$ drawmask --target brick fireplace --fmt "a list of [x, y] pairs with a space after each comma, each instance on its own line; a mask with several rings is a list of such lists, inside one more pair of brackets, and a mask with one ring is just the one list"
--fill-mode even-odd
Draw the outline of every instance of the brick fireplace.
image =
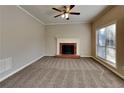
[[68, 39], [70, 38], [66, 39], [64, 38], [60, 38], [58, 39], [57, 40], [57, 52], [56, 56], [58, 57], [71, 58], [79, 58], [80, 57], [79, 54], [79, 40], [77, 39]]

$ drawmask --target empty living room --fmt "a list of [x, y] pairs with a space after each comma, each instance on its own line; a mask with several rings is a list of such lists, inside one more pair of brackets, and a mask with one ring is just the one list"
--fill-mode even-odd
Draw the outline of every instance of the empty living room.
[[0, 5], [0, 88], [123, 88], [124, 86], [124, 5]]

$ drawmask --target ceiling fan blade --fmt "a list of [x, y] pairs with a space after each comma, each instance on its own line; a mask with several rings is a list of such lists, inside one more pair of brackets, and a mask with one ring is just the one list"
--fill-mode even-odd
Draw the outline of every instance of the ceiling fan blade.
[[57, 11], [62, 12], [62, 11], [56, 8], [52, 8], [52, 9]]
[[66, 10], [66, 6], [62, 6], [65, 8]]
[[63, 14], [59, 14], [59, 15], [54, 16], [55, 18], [61, 16]]
[[76, 6], [74, 5], [70, 5], [70, 10]]
[[70, 14], [75, 15], [80, 15], [80, 13], [78, 12], [70, 12]]

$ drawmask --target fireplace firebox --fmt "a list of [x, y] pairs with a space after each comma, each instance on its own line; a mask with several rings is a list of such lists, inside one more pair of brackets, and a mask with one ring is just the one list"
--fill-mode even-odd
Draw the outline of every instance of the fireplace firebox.
[[65, 55], [75, 55], [76, 53], [76, 43], [60, 43], [60, 54]]

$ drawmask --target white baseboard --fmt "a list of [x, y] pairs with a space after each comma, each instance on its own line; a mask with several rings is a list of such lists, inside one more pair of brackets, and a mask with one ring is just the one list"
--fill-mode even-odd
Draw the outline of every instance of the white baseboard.
[[[91, 57], [92, 59], [92, 56], [79, 56], [82, 57]], [[51, 56], [52, 57], [56, 55], [44, 55], [47, 56]]]
[[[11, 76], [16, 73], [23, 69], [31, 64], [35, 62], [44, 56], [41, 56], [33, 60], [27, 64], [26, 64], [23, 66], [12, 72], [4, 77], [0, 79], [0, 82]], [[124, 76], [119, 73], [115, 70], [111, 68], [105, 64], [101, 62], [101, 61], [96, 58], [92, 56], [80, 56], [83, 57], [90, 57], [94, 59], [95, 60], [109, 69], [117, 75], [123, 79], [124, 79]]]
[[124, 76], [118, 72], [107, 65], [102, 62], [96, 58], [92, 56], [92, 58], [107, 68], [117, 75], [121, 78], [124, 79]]
[[79, 56], [82, 57], [91, 57], [92, 59], [92, 56]]
[[6, 79], [16, 73], [28, 66], [35, 62], [43, 57], [44, 56], [41, 56], [37, 58], [28, 63], [14, 71], [4, 77], [0, 79], [0, 82]]

